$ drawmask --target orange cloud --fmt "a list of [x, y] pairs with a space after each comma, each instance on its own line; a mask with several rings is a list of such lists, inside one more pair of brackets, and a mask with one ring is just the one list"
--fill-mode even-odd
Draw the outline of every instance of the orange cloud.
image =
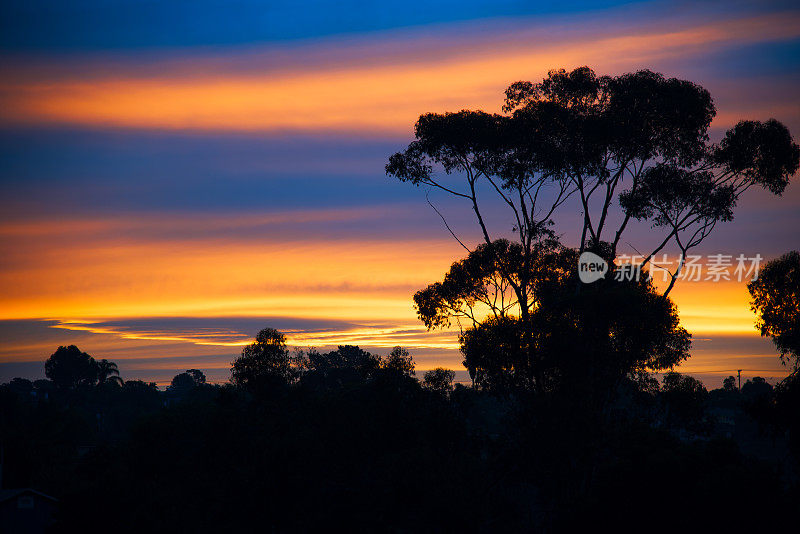
[[60, 74], [52, 79], [43, 78], [27, 79], [23, 68], [16, 77], [13, 69], [0, 88], [6, 113], [4, 122], [11, 124], [63, 124], [141, 128], [271, 131], [291, 130], [318, 131], [338, 130], [407, 133], [420, 112], [468, 107], [498, 110], [502, 90], [507, 84], [522, 77], [537, 78], [556, 65], [568, 67], [589, 64], [606, 73], [636, 68], [669, 58], [688, 56], [726, 45], [792, 39], [800, 36], [800, 16], [792, 12], [690, 25], [665, 22], [660, 29], [616, 28], [612, 38], [608, 29], [581, 34], [547, 35], [546, 39], [537, 40], [529, 29], [502, 33], [483, 40], [482, 45], [466, 45], [461, 53], [448, 49], [438, 53], [439, 43], [432, 39], [425, 59], [418, 54], [385, 57], [383, 63], [345, 62], [303, 70], [295, 65], [275, 67], [264, 72], [255, 65], [240, 64], [234, 72], [218, 72], [218, 57], [186, 57], [183, 67], [155, 74], [153, 69], [139, 75], [122, 73], [102, 74], [107, 65], [98, 64], [95, 73], [71, 79]]
[[[370, 217], [370, 210], [330, 211], [225, 217], [194, 221], [192, 217], [160, 216], [21, 223], [5, 226], [0, 234], [8, 248], [7, 263], [0, 271], [0, 319], [52, 318], [60, 320], [60, 328], [118, 335], [125, 338], [235, 346], [245, 343], [246, 338], [225, 336], [224, 332], [146, 334], [94, 326], [98, 319], [116, 317], [191, 316], [195, 317], [272, 316], [388, 323], [395, 327], [376, 326], [360, 330], [293, 334], [293, 342], [300, 345], [332, 345], [358, 342], [375, 346], [411, 345], [455, 349], [455, 333], [446, 340], [423, 333], [410, 302], [414, 290], [440, 278], [453, 260], [463, 252], [448, 238], [393, 241], [357, 240], [282, 242], [262, 239], [185, 238], [155, 239], [135, 235], [154, 226], [165, 233], [196, 224], [212, 227], [221, 221], [233, 228], [287, 219], [339, 220], [350, 217]], [[672, 294], [678, 305], [684, 325], [696, 333], [755, 334], [745, 284], [735, 282], [681, 282]]]
[[[0, 319], [43, 317], [70, 318], [162, 316], [179, 315], [264, 315], [280, 311], [280, 315], [318, 318], [337, 317], [386, 319], [413, 316], [408, 293], [349, 289], [359, 287], [358, 280], [379, 287], [385, 284], [398, 286], [417, 285], [440, 275], [456, 252], [456, 248], [440, 241], [396, 243], [366, 242], [306, 242], [294, 245], [265, 243], [257, 245], [204, 242], [122, 244], [96, 248], [90, 243], [83, 248], [74, 248], [66, 255], [63, 250], [41, 251], [33, 258], [40, 260], [37, 264], [5, 269], [0, 273], [0, 284], [4, 289], [0, 302]], [[343, 287], [343, 292], [316, 292], [313, 287], [321, 283]], [[284, 284], [294, 290], [290, 291], [275, 290]], [[307, 294], [296, 289], [304, 286], [311, 288]]]
[[58, 235], [60, 239], [76, 236], [83, 238], [94, 235], [112, 236], [118, 242], [118, 232], [135, 233], [159, 231], [166, 228], [179, 232], [192, 232], [196, 234], [211, 230], [216, 231], [228, 231], [251, 227], [274, 225], [284, 223], [330, 223], [357, 220], [374, 217], [398, 210], [390, 206], [342, 208], [324, 208], [284, 211], [273, 211], [269, 213], [227, 213], [219, 215], [203, 213], [132, 215], [106, 216], [102, 218], [80, 217], [56, 221], [47, 218], [41, 219], [4, 221], [0, 229], [0, 238], [17, 238], [54, 237]]
[[[334, 320], [361, 326], [286, 330], [290, 345], [326, 347], [349, 343], [379, 349], [402, 345], [424, 353], [417, 360], [423, 370], [440, 364], [460, 369], [456, 331], [428, 333], [416, 319], [411, 300], [412, 291], [440, 278], [452, 260], [462, 254], [457, 245], [444, 239], [398, 242], [358, 241], [282, 243], [270, 242], [231, 242], [217, 239], [111, 242], [105, 239], [74, 239], [67, 254], [58, 246], [64, 230], [53, 222], [50, 234], [42, 226], [18, 228], [17, 251], [31, 261], [0, 270], [0, 319], [57, 318], [56, 328], [90, 336], [79, 344], [99, 357], [115, 357], [124, 360], [135, 347], [137, 354], [234, 354], [251, 339], [241, 331], [222, 328], [146, 328], [105, 324], [109, 318], [186, 317], [279, 317]], [[683, 324], [698, 337], [693, 356], [680, 370], [711, 376], [726, 375], [741, 367], [770, 377], [785, 374], [768, 342], [742, 349], [758, 339], [744, 283], [683, 282], [677, 285], [672, 295], [678, 304]], [[741, 337], [741, 347], [708, 350], [703, 338]], [[19, 344], [0, 353], [0, 361], [18, 361], [16, 353], [26, 347]], [[36, 354], [28, 358], [43, 360], [56, 346], [35, 344]], [[231, 356], [221, 356], [220, 360], [203, 364], [224, 370]], [[92, 229], [104, 226], [98, 221], [82, 220], [78, 226]], [[174, 348], [183, 345], [212, 353]], [[116, 220], [117, 229], [124, 231], [121, 220]]]

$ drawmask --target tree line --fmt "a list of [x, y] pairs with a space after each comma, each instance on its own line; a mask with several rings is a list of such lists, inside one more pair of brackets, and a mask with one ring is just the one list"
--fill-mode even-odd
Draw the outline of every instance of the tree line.
[[[670, 371], [661, 377], [631, 375], [619, 384], [603, 418], [584, 406], [584, 399], [559, 396], [557, 404], [515, 388], [502, 393], [494, 386], [453, 384], [452, 370], [435, 369], [418, 381], [412, 356], [399, 346], [383, 357], [350, 345], [327, 352], [289, 350], [282, 333], [266, 327], [231, 365], [231, 379], [225, 384], [209, 384], [201, 370], [190, 369], [176, 375], [165, 390], [139, 380], [98, 380], [88, 355], [73, 347], [59, 347], [44, 365], [49, 378], [32, 382], [18, 378], [0, 386], [0, 439], [4, 452], [5, 486], [31, 486], [60, 498], [55, 531], [104, 531], [106, 524], [86, 521], [100, 510], [122, 505], [131, 518], [114, 528], [123, 531], [191, 529], [201, 531], [246, 528], [255, 520], [277, 531], [306, 531], [340, 524], [359, 529], [514, 531], [535, 528], [564, 532], [605, 521], [627, 527], [648, 519], [650, 499], [666, 500], [683, 510], [663, 523], [679, 527], [701, 510], [709, 521], [692, 519], [694, 525], [713, 525], [718, 519], [707, 510], [724, 511], [732, 503], [781, 517], [798, 491], [791, 478], [800, 458], [800, 427], [796, 418], [800, 387], [796, 374], [774, 388], [762, 378], [752, 377], [739, 389], [732, 375], [711, 392], [693, 377]], [[770, 454], [783, 447], [791, 452], [788, 467]]]

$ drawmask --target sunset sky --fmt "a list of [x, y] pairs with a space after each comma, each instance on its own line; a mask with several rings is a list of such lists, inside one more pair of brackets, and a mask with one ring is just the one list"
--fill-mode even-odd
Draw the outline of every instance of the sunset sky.
[[[479, 109], [499, 113], [505, 87], [516, 80], [540, 80], [549, 69], [588, 66], [605, 75], [647, 68], [699, 83], [712, 92], [718, 112], [711, 131], [715, 139], [740, 119], [778, 119], [800, 138], [800, 9], [795, 2], [675, 2], [365, 1], [316, 2], [79, 0], [4, 4], [0, 37], [0, 383], [16, 376], [43, 377], [43, 361], [60, 345], [75, 344], [93, 356], [117, 361], [123, 377], [153, 380], [163, 385], [183, 369], [200, 368], [214, 381], [226, 381], [230, 362], [259, 329], [269, 325], [285, 332], [293, 346], [326, 348], [347, 342], [383, 354], [396, 344], [409, 348], [421, 370], [440, 365], [463, 371], [455, 331], [427, 333], [412, 308], [412, 293], [439, 278], [463, 252], [426, 202], [425, 191], [384, 176], [386, 159], [413, 139], [413, 124], [420, 113]], [[716, 388], [727, 375], [781, 377], [785, 372], [771, 343], [757, 335], [743, 282], [682, 282], [673, 293], [684, 324], [694, 335], [693, 357], [681, 367]], [[800, 185], [795, 178], [781, 198], [751, 190], [738, 205], [735, 221], [719, 226], [698, 253], [774, 257], [800, 246]], [[480, 237], [466, 205], [431, 192], [431, 198], [465, 241], [475, 244]], [[566, 245], [576, 245], [580, 234], [576, 206], [566, 204], [555, 220]], [[510, 229], [499, 208], [488, 208], [498, 234]], [[631, 231], [630, 248], [653, 238], [648, 227]]]

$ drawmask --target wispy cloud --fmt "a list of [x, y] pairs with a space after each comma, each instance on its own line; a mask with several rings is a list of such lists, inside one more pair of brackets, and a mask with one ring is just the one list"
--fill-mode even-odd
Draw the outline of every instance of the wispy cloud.
[[385, 205], [378, 207], [328, 208], [284, 210], [265, 213], [207, 213], [195, 212], [177, 213], [173, 212], [144, 214], [140, 212], [99, 217], [82, 215], [53, 218], [44, 214], [26, 219], [18, 217], [0, 226], [0, 239], [29, 239], [39, 237], [46, 237], [62, 239], [69, 236], [77, 236], [81, 239], [113, 239], [118, 243], [127, 236], [151, 241], [160, 239], [167, 240], [178, 236], [185, 239], [191, 236], [202, 238], [221, 233], [230, 236], [244, 230], [264, 230], [287, 224], [301, 225], [306, 223], [325, 224], [367, 220], [401, 211], [408, 206]]
[[[254, 335], [250, 327], [256, 318], [167, 318], [148, 318], [144, 321], [135, 319], [95, 320], [67, 320], [54, 322], [51, 328], [73, 331], [113, 335], [122, 339], [189, 343], [204, 346], [229, 347], [239, 347], [253, 343]], [[336, 327], [318, 328], [319, 320], [292, 318], [291, 322], [296, 326], [281, 329], [286, 336], [288, 344], [297, 347], [334, 347], [340, 345], [356, 345], [368, 347], [389, 348], [400, 345], [412, 349], [439, 349], [458, 350], [458, 343], [452, 330], [430, 333], [419, 324], [398, 325], [394, 322], [368, 323], [342, 322]], [[275, 327], [287, 322], [287, 318], [275, 317], [258, 317], [259, 328], [267, 326]], [[229, 326], [221, 328], [213, 323]]]
[[[163, 63], [158, 58], [125, 72], [114, 66], [114, 59], [96, 60], [81, 69], [80, 77], [65, 76], [58, 68], [53, 78], [47, 78], [47, 66], [6, 67], [5, 81], [0, 87], [7, 124], [61, 124], [145, 128], [253, 131], [346, 131], [397, 134], [407, 133], [420, 112], [471, 107], [498, 110], [502, 88], [520, 77], [538, 78], [551, 68], [589, 64], [606, 73], [659, 64], [666, 67], [680, 60], [728, 47], [800, 38], [800, 14], [793, 12], [758, 15], [744, 14], [723, 18], [699, 15], [695, 22], [684, 16], [664, 16], [659, 19], [604, 15], [594, 23], [571, 29], [568, 19], [488, 22], [468, 40], [469, 26], [460, 25], [410, 32], [405, 38], [418, 40], [412, 48], [398, 35], [381, 44], [381, 36], [351, 44], [315, 42], [315, 47], [330, 48], [322, 57], [318, 52], [276, 50], [279, 60], [272, 59], [270, 49], [226, 52], [224, 63], [217, 54], [202, 55], [195, 53]], [[723, 113], [723, 122], [733, 118]]]

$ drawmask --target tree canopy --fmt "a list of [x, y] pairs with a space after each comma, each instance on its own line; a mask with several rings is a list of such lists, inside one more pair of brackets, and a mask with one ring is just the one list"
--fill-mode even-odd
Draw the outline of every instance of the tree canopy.
[[119, 375], [119, 370], [117, 364], [114, 362], [106, 359], [102, 359], [97, 362], [97, 380], [100, 385], [108, 383], [115, 385], [122, 385], [123, 382]]
[[[716, 112], [710, 93], [699, 85], [646, 70], [615, 76], [597, 76], [591, 68], [583, 67], [571, 71], [553, 70], [540, 82], [515, 82], [506, 90], [504, 114], [467, 111], [422, 114], [414, 127], [416, 139], [405, 150], [389, 157], [386, 173], [418, 186], [426, 186], [465, 200], [475, 214], [482, 238], [488, 244], [510, 229], [514, 233], [527, 262], [534, 253], [533, 246], [558, 209], [573, 196], [582, 208], [579, 252], [608, 241], [612, 260], [631, 221], [638, 220], [662, 232], [645, 257], [643, 265], [672, 242], [684, 255], [708, 236], [718, 222], [731, 220], [738, 197], [753, 185], [780, 195], [800, 163], [800, 149], [785, 126], [773, 119], [764, 122], [742, 121], [726, 132], [721, 142], [711, 143], [708, 131]], [[483, 215], [482, 183], [508, 207], [509, 225], [498, 230], [489, 228]], [[681, 264], [671, 273], [673, 282], [680, 273]]]
[[48, 359], [45, 363], [45, 375], [60, 389], [74, 389], [81, 386], [94, 385], [98, 379], [98, 364], [89, 354], [81, 351], [75, 344], [68, 346], [60, 346]]
[[424, 388], [443, 394], [447, 394], [453, 390], [453, 381], [455, 377], [455, 371], [447, 369], [441, 367], [437, 367], [425, 373], [424, 375], [422, 384]]
[[747, 285], [752, 298], [751, 309], [759, 315], [756, 325], [762, 336], [770, 336], [780, 353], [783, 361], [791, 360], [796, 371], [800, 363], [800, 252], [792, 251], [767, 263], [761, 271], [758, 278]]
[[413, 358], [407, 349], [396, 345], [390, 352], [387, 357], [381, 360], [381, 368], [389, 372], [403, 376], [414, 376], [415, 372]]
[[197, 387], [204, 385], [206, 382], [206, 378], [204, 373], [197, 369], [189, 369], [175, 376], [167, 390], [175, 392], [185, 392]]
[[[606, 381], [608, 388], [628, 373], [668, 369], [688, 356], [689, 334], [679, 325], [675, 305], [667, 297], [681, 273], [684, 257], [710, 234], [718, 223], [731, 220], [740, 195], [755, 186], [780, 196], [800, 164], [800, 149], [785, 126], [776, 120], [739, 122], [715, 144], [708, 131], [716, 112], [710, 93], [698, 84], [646, 70], [615, 76], [599, 76], [588, 67], [552, 71], [540, 82], [517, 81], [507, 88], [502, 114], [466, 110], [421, 115], [415, 126], [415, 138], [406, 149], [391, 156], [386, 166], [387, 175], [463, 200], [474, 214], [481, 242], [471, 250], [444, 220], [448, 230], [468, 252], [465, 258], [453, 264], [444, 279], [416, 293], [414, 300], [418, 315], [428, 328], [448, 327], [455, 320], [461, 328], [461, 345], [466, 365], [478, 385], [491, 388], [526, 387], [544, 391], [576, 378], [585, 385]], [[626, 232], [636, 223], [650, 227], [654, 242], [643, 244], [643, 269], [670, 244], [682, 252], [667, 289], [660, 295], [646, 276], [635, 284], [610, 280], [618, 274], [613, 265]], [[585, 250], [595, 253], [612, 266], [602, 283], [582, 287], [575, 275], [577, 259]], [[573, 237], [576, 248], [565, 247], [553, 225], [555, 216], [569, 200], [578, 206], [580, 234]], [[484, 214], [490, 196], [507, 209], [505, 226], [491, 228]]]
[[234, 385], [246, 388], [257, 389], [267, 383], [291, 383], [299, 377], [299, 368], [297, 359], [291, 355], [286, 346], [286, 338], [282, 333], [272, 328], [265, 328], [257, 333], [254, 343], [243, 348], [241, 356], [232, 362], [231, 373], [231, 381]]

